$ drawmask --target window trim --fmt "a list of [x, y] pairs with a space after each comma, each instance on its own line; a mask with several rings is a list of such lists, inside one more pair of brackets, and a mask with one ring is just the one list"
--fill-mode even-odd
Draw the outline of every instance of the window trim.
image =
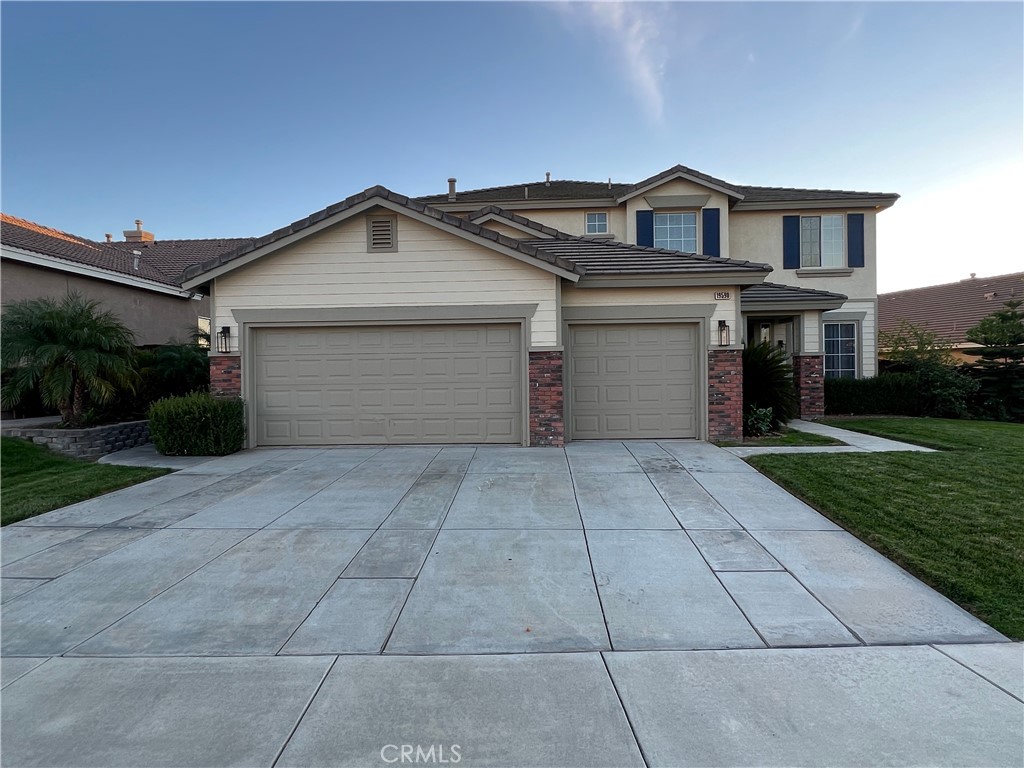
[[[844, 270], [853, 269], [848, 267], [848, 220], [846, 211], [839, 212], [833, 211], [820, 211], [799, 215], [800, 226], [799, 230], [800, 236], [799, 244], [800, 254], [800, 266], [796, 269], [809, 271]], [[842, 232], [841, 241], [842, 251], [840, 264], [826, 266], [822, 264], [824, 248], [823, 234], [824, 230], [822, 219], [828, 216], [839, 216], [842, 220]], [[805, 219], [815, 219], [819, 219], [818, 230], [818, 265], [803, 265], [803, 223]]]
[[[366, 226], [367, 252], [397, 252], [398, 248], [397, 218], [397, 214], [370, 214], [366, 216]], [[373, 241], [373, 223], [387, 220], [390, 226], [391, 240], [390, 247], [374, 246]]]
[[[695, 217], [695, 247], [692, 253], [700, 254], [702, 246], [702, 220], [701, 209], [693, 208], [686, 209], [652, 210], [653, 215], [652, 226], [652, 237], [653, 247], [668, 250], [677, 250], [663, 246], [659, 246], [657, 242], [657, 219], [658, 215], [691, 214]], [[691, 253], [691, 251], [680, 250], [680, 252], [687, 253]]]
[[[822, 319], [821, 333], [822, 371], [823, 378], [829, 378], [826, 365], [827, 357], [825, 328], [829, 325], [851, 325], [854, 329], [854, 351], [853, 355], [854, 359], [853, 378], [858, 379], [862, 377], [862, 334], [861, 321], [854, 319]], [[846, 378], [841, 376], [831, 378]]]
[[[610, 218], [607, 211], [586, 211], [584, 215], [584, 236], [598, 237], [610, 234]], [[591, 215], [604, 217], [604, 230], [592, 232], [589, 230], [590, 224], [588, 219]]]

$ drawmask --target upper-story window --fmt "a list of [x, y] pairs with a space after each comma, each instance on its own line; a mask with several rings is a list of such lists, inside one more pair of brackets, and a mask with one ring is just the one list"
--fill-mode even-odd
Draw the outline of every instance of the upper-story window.
[[802, 216], [800, 222], [800, 263], [802, 267], [845, 267], [844, 236], [844, 214], [831, 214], [819, 216]]
[[697, 238], [697, 212], [656, 213], [654, 215], [654, 247], [693, 253], [698, 251]]
[[585, 214], [586, 218], [585, 225], [586, 223], [585, 232], [588, 235], [599, 235], [608, 234], [608, 214], [605, 212], [591, 212]]

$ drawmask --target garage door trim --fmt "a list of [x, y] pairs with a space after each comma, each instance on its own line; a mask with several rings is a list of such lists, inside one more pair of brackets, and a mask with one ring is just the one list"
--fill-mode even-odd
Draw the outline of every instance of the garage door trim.
[[239, 326], [239, 353], [242, 358], [242, 396], [246, 403], [247, 448], [258, 446], [255, 392], [256, 386], [256, 359], [254, 337], [258, 330], [268, 328], [356, 327], [367, 326], [502, 324], [518, 325], [520, 329], [520, 402], [522, 445], [527, 445], [529, 440], [529, 354], [531, 338], [531, 321], [537, 304], [518, 304], [514, 305], [473, 305], [380, 307], [234, 310], [233, 315]]
[[707, 440], [708, 381], [708, 326], [716, 305], [711, 304], [630, 307], [630, 306], [563, 307], [562, 337], [565, 341], [565, 354], [563, 376], [563, 384], [566, 432], [565, 441], [572, 441], [572, 386], [571, 375], [573, 349], [570, 326], [586, 325], [645, 324], [688, 324], [697, 326], [696, 371], [696, 425], [697, 439]]

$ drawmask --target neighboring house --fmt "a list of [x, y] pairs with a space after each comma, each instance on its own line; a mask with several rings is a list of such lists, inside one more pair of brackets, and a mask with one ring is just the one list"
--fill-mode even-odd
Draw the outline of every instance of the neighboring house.
[[[973, 273], [970, 278], [958, 282], [888, 293], [879, 295], [879, 332], [895, 332], [904, 321], [936, 334], [940, 340], [952, 345], [954, 357], [959, 361], [977, 361], [977, 357], [964, 354], [962, 350], [978, 347], [966, 339], [966, 332], [977, 325], [984, 318], [1003, 307], [1008, 300], [1024, 300], [1024, 272], [977, 279]], [[884, 348], [879, 354], [884, 357]]]
[[677, 438], [736, 439], [742, 434], [742, 345], [757, 338], [785, 347], [794, 364], [802, 417], [823, 414], [823, 377], [874, 374], [876, 310], [875, 214], [896, 202], [893, 194], [736, 186], [678, 165], [636, 185], [555, 180], [457, 193], [452, 179], [448, 194], [414, 200], [377, 186], [184, 271], [182, 288], [211, 295], [213, 324], [228, 352], [210, 355], [213, 389], [243, 396], [249, 404], [249, 445], [391, 443], [506, 443], [557, 446], [570, 439]]
[[234, 239], [157, 241], [137, 223], [136, 230], [125, 231], [125, 242], [97, 242], [5, 214], [0, 214], [0, 250], [2, 286], [0, 300], [4, 304], [19, 300], [62, 296], [74, 290], [112, 310], [135, 333], [137, 345], [164, 344], [171, 340], [185, 340], [198, 329], [209, 331], [209, 300], [199, 294], [180, 288], [179, 275], [185, 267], [238, 246], [244, 240]]

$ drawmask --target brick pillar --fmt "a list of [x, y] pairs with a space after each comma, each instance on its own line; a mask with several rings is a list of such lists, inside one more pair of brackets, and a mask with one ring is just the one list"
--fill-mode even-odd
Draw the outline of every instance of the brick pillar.
[[209, 359], [210, 363], [210, 393], [216, 396], [222, 396], [241, 397], [241, 374], [240, 355], [233, 355], [211, 355]]
[[708, 351], [708, 439], [712, 441], [734, 441], [742, 439], [743, 429], [743, 400], [742, 349], [714, 349]]
[[529, 352], [529, 446], [564, 446], [564, 440], [563, 352], [558, 351]]
[[824, 416], [824, 386], [823, 355], [806, 355], [798, 356], [794, 355], [792, 359], [794, 381], [797, 392], [798, 405], [797, 410], [799, 418], [806, 419], [816, 419]]

